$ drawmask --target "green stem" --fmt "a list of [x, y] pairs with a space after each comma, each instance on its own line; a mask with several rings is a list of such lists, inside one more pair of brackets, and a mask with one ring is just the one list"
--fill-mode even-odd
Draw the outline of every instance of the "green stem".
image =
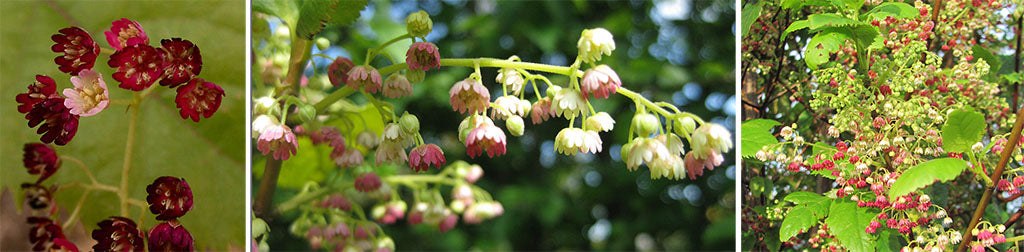
[[131, 166], [131, 158], [133, 153], [135, 132], [138, 120], [139, 108], [144, 97], [154, 89], [151, 87], [140, 93], [135, 93], [134, 98], [129, 108], [130, 117], [129, 122], [124, 151], [124, 156], [121, 174], [120, 185], [118, 192], [118, 194], [120, 201], [119, 207], [121, 216], [128, 216], [129, 205], [128, 202], [129, 197], [128, 194], [129, 174]]
[[[474, 67], [475, 62], [479, 63], [479, 67], [510, 68], [517, 68], [566, 75], [570, 75], [570, 67], [549, 65], [545, 64], [526, 62], [522, 62], [503, 59], [489, 58], [449, 58], [440, 60], [440, 66], [453, 66]], [[378, 69], [382, 76], [399, 70], [408, 68], [407, 63], [400, 63]], [[582, 71], [577, 71], [575, 75], [582, 76]]]
[[618, 87], [616, 92], [625, 96], [633, 100], [641, 103], [647, 108], [655, 112], [664, 116], [668, 119], [676, 119], [684, 117], [689, 117], [693, 119], [698, 123], [702, 125], [706, 123], [700, 118], [700, 117], [688, 112], [673, 113], [658, 105], [650, 101], [639, 94], [629, 90], [624, 87]]
[[301, 194], [282, 203], [277, 206], [273, 211], [275, 214], [279, 214], [287, 212], [292, 210], [312, 200], [320, 198], [328, 193], [335, 191], [337, 189], [335, 185], [331, 184], [331, 185], [324, 187], [318, 189], [309, 193]]

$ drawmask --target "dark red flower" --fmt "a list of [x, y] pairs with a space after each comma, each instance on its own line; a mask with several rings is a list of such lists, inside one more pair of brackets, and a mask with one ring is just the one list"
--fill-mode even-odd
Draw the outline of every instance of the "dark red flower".
[[428, 42], [416, 42], [418, 43], [413, 43], [407, 51], [407, 57], [406, 62], [410, 70], [418, 69], [423, 71], [427, 71], [431, 68], [440, 68], [440, 59], [438, 47], [432, 43]]
[[180, 84], [184, 83], [196, 76], [199, 75], [202, 69], [202, 59], [199, 48], [189, 41], [177, 37], [172, 39], [165, 39], [161, 40], [161, 50], [164, 54], [164, 59], [166, 63], [160, 84], [166, 86], [173, 88]]
[[90, 35], [85, 31], [77, 27], [70, 27], [59, 30], [60, 34], [56, 34], [50, 37], [56, 43], [50, 49], [55, 52], [64, 54], [55, 58], [54, 62], [59, 65], [59, 70], [72, 75], [77, 75], [78, 72], [84, 69], [92, 69], [100, 50], [98, 44], [94, 42]]
[[328, 65], [328, 76], [331, 83], [336, 87], [346, 83], [348, 76], [348, 72], [355, 66], [353, 62], [349, 59], [344, 57], [337, 57], [332, 63]]
[[148, 195], [146, 199], [150, 206], [150, 210], [153, 214], [157, 214], [156, 220], [171, 220], [182, 216], [193, 208], [193, 195], [187, 182], [182, 178], [164, 176], [158, 178], [146, 188]]
[[34, 175], [41, 174], [40, 178], [37, 181], [37, 183], [42, 181], [54, 174], [61, 167], [61, 161], [53, 148], [46, 144], [40, 143], [29, 143], [24, 145], [23, 162], [29, 173]]
[[190, 233], [179, 223], [175, 221], [164, 222], [155, 226], [149, 231], [148, 238], [148, 249], [150, 252], [163, 251], [194, 251], [194, 240]]
[[351, 206], [351, 202], [347, 200], [345, 196], [341, 193], [337, 193], [332, 195], [327, 196], [320, 202], [319, 206], [322, 208], [337, 208], [346, 211], [350, 210]]
[[365, 173], [358, 177], [354, 182], [354, 186], [358, 191], [363, 192], [371, 192], [375, 191], [380, 188], [381, 184], [381, 180], [376, 174], [371, 172], [372, 173]]
[[123, 19], [113, 21], [111, 29], [104, 32], [107, 42], [116, 50], [121, 50], [122, 48], [140, 44], [147, 44], [149, 43], [147, 35], [139, 23], [133, 20], [122, 18]]
[[69, 109], [64, 104], [64, 98], [60, 97], [51, 97], [34, 105], [32, 110], [27, 113], [25, 118], [29, 120], [28, 125], [30, 128], [38, 126], [45, 121], [37, 130], [37, 134], [42, 134], [40, 140], [45, 143], [53, 143], [59, 145], [66, 145], [75, 135], [77, 131], [79, 116], [71, 114]]
[[164, 56], [163, 52], [146, 44], [139, 44], [125, 47], [111, 55], [107, 65], [113, 68], [117, 68], [117, 72], [112, 75], [114, 79], [121, 83], [118, 87], [135, 91], [140, 91], [151, 86], [155, 81], [161, 77], [168, 63], [164, 60]]
[[179, 112], [183, 119], [191, 118], [194, 122], [198, 122], [201, 116], [204, 118], [208, 118], [214, 114], [220, 106], [222, 98], [225, 94], [222, 88], [211, 82], [208, 82], [201, 78], [194, 78], [185, 85], [177, 88], [177, 95], [175, 99], [177, 106], [180, 110]]
[[144, 247], [142, 233], [137, 227], [135, 222], [127, 218], [114, 216], [98, 223], [99, 229], [93, 230], [90, 236], [99, 243], [91, 247], [96, 251], [143, 251]]
[[36, 75], [36, 82], [28, 86], [28, 92], [16, 95], [16, 101], [22, 104], [18, 106], [18, 112], [22, 113], [26, 113], [31, 110], [34, 105], [56, 94], [56, 83], [52, 78], [42, 75]]
[[64, 238], [55, 238], [49, 250], [51, 252], [77, 252], [79, 251], [76, 245]]
[[424, 144], [426, 145], [421, 145], [411, 150], [409, 154], [409, 167], [418, 172], [427, 171], [432, 164], [436, 168], [440, 169], [440, 166], [446, 163], [446, 161], [442, 150], [436, 144]]
[[53, 198], [51, 192], [51, 190], [38, 184], [24, 183], [21, 186], [23, 192], [27, 203], [30, 207], [36, 210], [42, 210], [47, 208], [51, 206], [53, 202]]
[[48, 217], [28, 217], [28, 223], [32, 225], [29, 235], [29, 242], [33, 245], [32, 247], [33, 251], [46, 251], [54, 247], [54, 239], [65, 237], [60, 226]]

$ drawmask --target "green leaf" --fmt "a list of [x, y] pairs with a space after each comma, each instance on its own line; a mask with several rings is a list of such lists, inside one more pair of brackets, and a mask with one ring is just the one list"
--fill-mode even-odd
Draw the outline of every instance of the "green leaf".
[[781, 247], [781, 243], [777, 237], [779, 237], [779, 230], [775, 229], [770, 229], [764, 238], [765, 243], [769, 251], [779, 251]]
[[967, 167], [967, 162], [961, 159], [951, 158], [939, 158], [922, 163], [908, 169], [898, 177], [888, 193], [890, 201], [895, 201], [896, 198], [915, 191], [938, 181], [947, 181], [953, 179], [961, 173]]
[[872, 236], [864, 231], [870, 222], [876, 215], [867, 209], [858, 207], [855, 202], [843, 200], [837, 200], [831, 204], [828, 217], [825, 222], [829, 227], [829, 232], [838, 239], [841, 245], [850, 251], [874, 251], [875, 245], [872, 241]]
[[802, 20], [791, 23], [789, 27], [781, 33], [780, 41], [784, 41], [785, 39], [791, 32], [807, 28], [810, 26], [810, 21], [806, 20]]
[[892, 252], [899, 251], [903, 246], [900, 241], [900, 238], [898, 234], [893, 232], [892, 229], [886, 229], [880, 232], [876, 244], [875, 251], [882, 252]]
[[320, 33], [326, 25], [340, 25], [344, 26], [353, 23], [360, 15], [360, 11], [364, 9], [368, 4], [368, 0], [321, 0], [317, 1], [302, 1], [298, 19], [296, 26], [296, 35], [307, 40], [312, 40], [315, 35]]
[[757, 152], [767, 145], [778, 143], [778, 140], [768, 131], [774, 127], [780, 125], [780, 123], [776, 121], [768, 119], [757, 119], [745, 121], [741, 126], [741, 142], [742, 156], [746, 158], [754, 156]]
[[975, 56], [974, 61], [983, 60], [990, 66], [989, 75], [998, 73], [1000, 68], [1002, 67], [1002, 63], [999, 58], [994, 55], [987, 49], [979, 45], [974, 45], [972, 48], [972, 55]]
[[287, 24], [293, 25], [298, 14], [297, 0], [252, 0], [252, 9], [254, 12], [258, 12], [282, 18]]
[[753, 23], [757, 20], [761, 13], [762, 9], [762, 2], [757, 2], [759, 3], [748, 4], [742, 8], [742, 12], [741, 15], [742, 19], [741, 36], [746, 36], [746, 35]]
[[943, 147], [946, 151], [962, 153], [971, 151], [971, 146], [980, 141], [986, 128], [984, 116], [979, 112], [960, 110], [956, 110], [949, 114], [944, 126], [943, 124], [941, 134], [943, 143]]
[[809, 24], [809, 28], [813, 30], [817, 30], [828, 27], [847, 27], [861, 25], [865, 25], [866, 23], [848, 18], [837, 14], [831, 13], [826, 13], [824, 14], [813, 14], [808, 17]]
[[882, 20], [892, 15], [895, 18], [912, 18], [918, 16], [920, 11], [907, 3], [899, 2], [887, 2], [877, 6], [868, 12], [861, 15], [861, 20]]
[[818, 66], [829, 61], [831, 53], [838, 51], [845, 42], [853, 39], [849, 29], [840, 29], [832, 28], [830, 29], [826, 29], [816, 35], [810, 40], [805, 53], [805, 61], [809, 68], [817, 70]]
[[1000, 76], [1001, 78], [1009, 83], [1022, 83], [1022, 74], [1024, 74], [1024, 72], [1016, 72], [1014, 73], [1004, 74]]
[[796, 192], [786, 196], [785, 200], [796, 204], [787, 214], [780, 228], [780, 241], [786, 241], [800, 233], [802, 231], [816, 224], [820, 220], [828, 215], [828, 211], [833, 200], [818, 194], [810, 192]]
[[828, 6], [832, 4], [826, 0], [782, 0], [780, 5], [786, 9], [799, 9], [805, 6]]

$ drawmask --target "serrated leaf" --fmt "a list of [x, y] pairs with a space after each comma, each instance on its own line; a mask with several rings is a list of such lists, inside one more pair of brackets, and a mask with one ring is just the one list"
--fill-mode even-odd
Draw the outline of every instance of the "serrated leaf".
[[972, 55], [975, 56], [974, 62], [980, 59], [985, 61], [989, 66], [989, 74], [993, 74], [998, 73], [999, 69], [1002, 67], [1002, 63], [999, 58], [995, 56], [992, 52], [985, 48], [979, 45], [974, 45], [972, 48]]
[[1009, 83], [1021, 83], [1022, 81], [1022, 77], [1021, 77], [1024, 73], [1019, 72], [1015, 73], [1004, 74], [1000, 76], [1001, 78]]
[[320, 0], [316, 1], [302, 1], [296, 26], [296, 35], [307, 40], [312, 40], [315, 35], [320, 33], [326, 25], [348, 25], [354, 22], [360, 15], [360, 11], [364, 9], [368, 4], [368, 0]]
[[857, 207], [857, 204], [851, 201], [841, 200], [837, 200], [831, 204], [829, 215], [824, 222], [829, 226], [829, 233], [836, 237], [844, 248], [850, 251], [874, 251], [875, 247], [871, 235], [865, 232], [866, 227], [874, 217], [874, 213], [869, 212], [867, 208], [863, 208]]
[[810, 24], [810, 21], [806, 20], [802, 20], [791, 23], [789, 27], [781, 33], [780, 41], [784, 41], [787, 36], [792, 32], [803, 29], [808, 28]]
[[299, 13], [298, 12], [297, 1], [293, 0], [253, 0], [251, 4], [253, 12], [258, 12], [282, 18], [287, 24], [295, 24], [295, 19]]
[[801, 8], [805, 6], [827, 6], [832, 4], [826, 0], [782, 0], [780, 5], [786, 9], [797, 9]]
[[981, 113], [972, 111], [956, 110], [949, 114], [944, 126], [943, 124], [941, 133], [943, 144], [943, 149], [949, 152], [955, 152], [962, 153], [971, 151], [971, 146], [980, 141], [984, 133], [986, 127], [984, 117]]
[[895, 18], [912, 18], [919, 14], [919, 10], [906, 3], [900, 2], [887, 2], [877, 6], [868, 12], [861, 15], [861, 20], [881, 20], [891, 16]]
[[814, 225], [820, 220], [828, 215], [828, 211], [833, 200], [818, 194], [810, 192], [796, 192], [786, 196], [785, 200], [796, 204], [787, 214], [780, 228], [780, 241], [786, 241], [800, 233], [802, 231]]
[[805, 61], [809, 68], [817, 70], [818, 66], [829, 61], [831, 53], [838, 51], [845, 42], [852, 39], [852, 34], [850, 34], [849, 29], [826, 29], [812, 37], [805, 51]]
[[762, 10], [762, 2], [757, 2], [759, 3], [748, 4], [742, 8], [741, 19], [742, 24], [741, 31], [741, 36], [745, 36], [754, 22], [758, 19]]
[[831, 13], [827, 13], [823, 14], [813, 14], [808, 17], [809, 24], [809, 28], [813, 30], [817, 30], [828, 27], [846, 27], [851, 26], [862, 25], [866, 24], [866, 23], [848, 18], [837, 14]]
[[938, 158], [922, 163], [908, 169], [898, 177], [888, 193], [889, 201], [895, 201], [896, 198], [918, 190], [919, 189], [932, 184], [938, 181], [943, 182], [953, 179], [964, 171], [968, 163], [962, 159], [950, 158]]
[[903, 246], [900, 241], [899, 236], [890, 229], [886, 229], [880, 232], [876, 243], [875, 251], [880, 252], [886, 252], [899, 251]]
[[778, 140], [768, 131], [774, 127], [780, 125], [780, 123], [776, 121], [768, 119], [757, 119], [746, 121], [741, 125], [741, 148], [743, 157], [752, 157], [760, 150], [767, 145], [778, 143]]

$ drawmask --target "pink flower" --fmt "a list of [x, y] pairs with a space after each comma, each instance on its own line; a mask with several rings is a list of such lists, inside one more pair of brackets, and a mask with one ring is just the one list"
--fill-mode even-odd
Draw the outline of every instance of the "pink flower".
[[376, 150], [375, 156], [376, 164], [379, 166], [384, 163], [400, 164], [407, 162], [408, 157], [405, 152], [404, 148], [399, 144], [392, 142], [383, 142]]
[[393, 98], [408, 97], [412, 95], [412, 85], [404, 75], [398, 74], [392, 74], [385, 80], [382, 93], [383, 93], [384, 97]]
[[273, 153], [272, 157], [277, 160], [287, 160], [292, 155], [296, 154], [298, 146], [295, 136], [290, 128], [285, 125], [274, 125], [266, 128], [260, 136], [259, 135], [257, 146], [263, 155], [269, 155], [272, 151]]
[[29, 112], [35, 104], [40, 102], [56, 94], [56, 83], [52, 78], [42, 75], [36, 75], [36, 81], [28, 86], [28, 92], [16, 95], [16, 101], [22, 104], [18, 106], [18, 112], [23, 113]]
[[167, 65], [163, 72], [160, 84], [172, 88], [187, 81], [200, 74], [202, 67], [202, 59], [199, 48], [189, 41], [177, 37], [172, 39], [165, 39], [161, 40], [161, 50]]
[[441, 170], [441, 165], [445, 164], [446, 162], [443, 152], [436, 144], [426, 144], [425, 145], [421, 145], [411, 150], [408, 156], [409, 160], [408, 166], [417, 172], [427, 171], [431, 165]]
[[148, 195], [146, 198], [150, 210], [153, 214], [157, 214], [156, 220], [172, 220], [182, 216], [192, 209], [193, 205], [193, 194], [188, 184], [185, 179], [167, 176], [163, 176], [158, 178], [151, 184], [146, 187]]
[[502, 130], [492, 124], [484, 123], [470, 131], [466, 139], [465, 144], [467, 150], [467, 154], [471, 157], [479, 156], [483, 150], [486, 150], [489, 157], [493, 157], [496, 155], [503, 155], [506, 151], [506, 136]]
[[371, 192], [375, 191], [381, 187], [381, 181], [379, 177], [374, 173], [370, 172], [371, 173], [365, 173], [356, 178], [354, 182], [354, 186], [358, 191], [366, 193], [367, 192]]
[[181, 225], [176, 221], [172, 221], [170, 222], [163, 222], [153, 227], [149, 232], [147, 240], [149, 251], [194, 251], [194, 240], [190, 233]]
[[407, 63], [410, 70], [418, 69], [423, 71], [427, 71], [431, 68], [440, 68], [440, 59], [438, 47], [432, 43], [428, 42], [418, 42], [412, 44], [406, 53], [407, 59], [406, 63]]
[[694, 152], [687, 153], [685, 156], [685, 161], [686, 165], [687, 173], [690, 179], [696, 179], [696, 177], [702, 175], [704, 167], [708, 169], [708, 170], [712, 170], [719, 165], [724, 161], [724, 157], [716, 151], [712, 151], [712, 155], [708, 156], [708, 159], [700, 159], [695, 156]]
[[438, 225], [440, 232], [444, 233], [445, 232], [453, 228], [457, 223], [459, 218], [458, 215], [449, 213], [448, 215], [444, 217], [444, 218]]
[[120, 50], [123, 48], [139, 44], [148, 44], [148, 37], [138, 22], [124, 18], [113, 21], [111, 29], [104, 32], [108, 43], [116, 50]]
[[364, 159], [363, 153], [359, 150], [354, 148], [347, 148], [341, 155], [335, 156], [331, 156], [336, 165], [343, 168], [349, 168], [361, 165]]
[[621, 82], [616, 72], [606, 65], [599, 65], [599, 66], [589, 69], [584, 73], [580, 87], [584, 97], [589, 97], [591, 96], [599, 98], [608, 98], [610, 94], [615, 93], [617, 88], [621, 86]]
[[70, 79], [75, 89], [68, 88], [63, 90], [63, 94], [67, 97], [64, 101], [64, 105], [70, 109], [70, 113], [84, 117], [92, 116], [107, 108], [109, 104], [109, 93], [105, 82], [100, 74], [91, 69], [81, 70], [78, 76], [72, 76]]
[[555, 116], [555, 114], [551, 107], [551, 97], [546, 97], [539, 100], [533, 104], [530, 111], [530, 115], [531, 119], [534, 124], [539, 124]]
[[72, 75], [77, 75], [82, 69], [92, 69], [100, 50], [99, 45], [95, 43], [89, 34], [80, 28], [76, 27], [70, 27], [59, 30], [60, 34], [56, 34], [50, 37], [56, 43], [51, 48], [52, 52], [63, 53], [63, 56], [59, 56], [54, 59], [54, 62], [59, 65], [59, 70]]
[[146, 44], [139, 44], [125, 47], [112, 54], [107, 65], [118, 70], [111, 76], [121, 83], [118, 87], [135, 91], [140, 91], [152, 85], [155, 81], [161, 77], [168, 63], [164, 59], [164, 55], [161, 51]]
[[449, 92], [450, 98], [450, 103], [454, 111], [458, 111], [464, 114], [468, 112], [472, 113], [476, 113], [484, 111], [488, 108], [490, 100], [490, 94], [486, 87], [481, 84], [473, 78], [467, 78], [454, 84]]
[[25, 118], [29, 120], [28, 127], [35, 127], [45, 122], [37, 131], [38, 134], [42, 134], [40, 140], [45, 143], [53, 143], [59, 145], [65, 145], [72, 140], [78, 130], [79, 116], [71, 114], [69, 109], [64, 104], [64, 98], [60, 97], [52, 97], [34, 105], [31, 111], [27, 113]]
[[222, 88], [211, 82], [208, 82], [201, 78], [194, 78], [185, 85], [177, 88], [177, 94], [175, 100], [177, 106], [180, 110], [179, 113], [184, 120], [190, 118], [195, 122], [200, 121], [200, 116], [204, 118], [208, 118], [214, 114], [218, 109], [221, 103], [221, 99], [225, 94]]
[[28, 170], [28, 174], [40, 174], [40, 178], [36, 181], [38, 183], [53, 175], [61, 166], [61, 161], [53, 148], [48, 145], [41, 143], [28, 143], [24, 145], [23, 152], [23, 161], [24, 165]]
[[350, 59], [343, 57], [337, 57], [332, 63], [328, 65], [328, 69], [327, 71], [329, 79], [333, 86], [337, 87], [341, 85], [341, 84], [345, 84], [348, 78], [348, 72], [354, 67], [354, 63]]
[[348, 77], [346, 81], [346, 85], [355, 90], [359, 90], [360, 87], [364, 87], [367, 92], [372, 93], [377, 93], [380, 89], [382, 85], [382, 78], [379, 72], [371, 66], [362, 65], [353, 67], [348, 73]]

